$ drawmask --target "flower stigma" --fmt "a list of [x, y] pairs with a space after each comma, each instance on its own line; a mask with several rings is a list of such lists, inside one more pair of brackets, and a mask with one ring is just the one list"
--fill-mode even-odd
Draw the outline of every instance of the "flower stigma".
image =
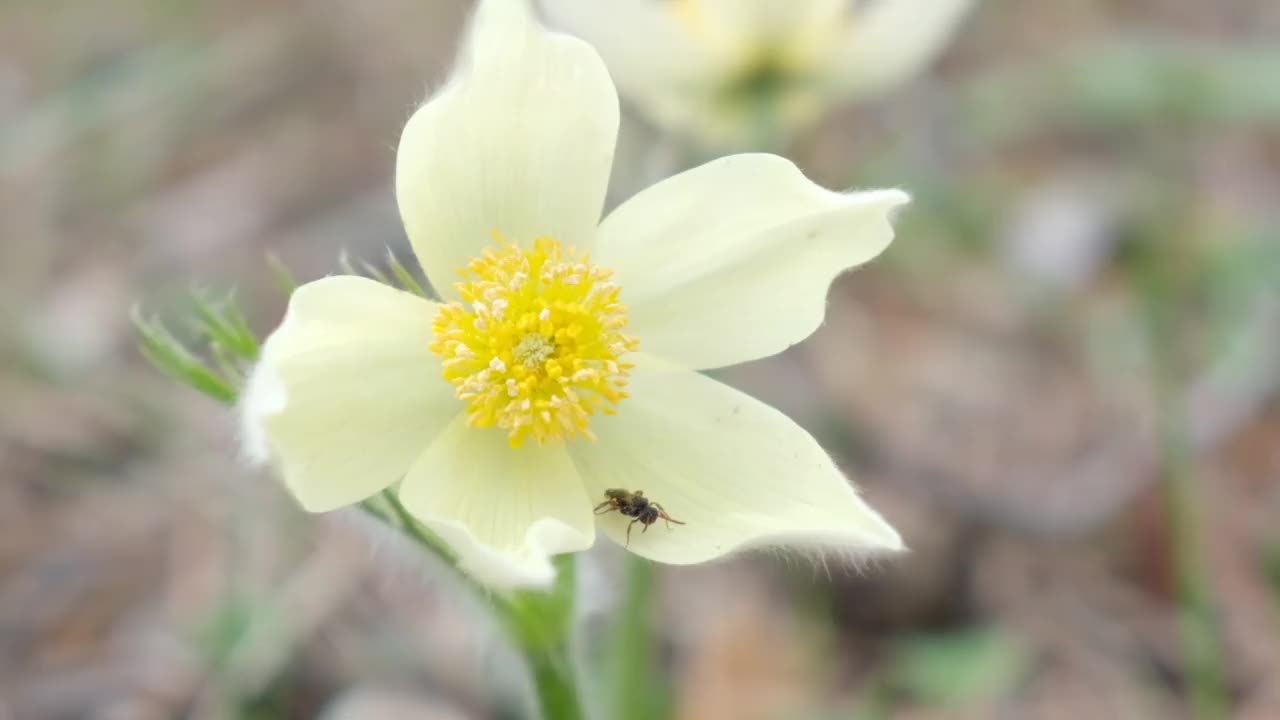
[[459, 271], [465, 280], [454, 284], [462, 299], [444, 305], [433, 322], [434, 340], [429, 348], [443, 359], [444, 378], [454, 385], [456, 397], [468, 403], [467, 423], [475, 427], [496, 427], [506, 429], [510, 446], [518, 449], [530, 435], [540, 444], [581, 435], [594, 440], [589, 420], [597, 411], [610, 414], [627, 393], [623, 392], [632, 365], [619, 360], [625, 353], [637, 350], [638, 340], [622, 332], [627, 323], [627, 307], [618, 300], [620, 288], [610, 280], [613, 270], [590, 264], [589, 258], [549, 237], [537, 238], [530, 249], [506, 242], [495, 232], [499, 247], [489, 248]]

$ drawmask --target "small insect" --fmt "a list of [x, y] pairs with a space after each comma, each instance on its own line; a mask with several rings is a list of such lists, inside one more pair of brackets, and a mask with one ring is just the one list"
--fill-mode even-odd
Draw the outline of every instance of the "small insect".
[[605, 490], [605, 501], [595, 507], [595, 513], [600, 514], [616, 511], [625, 516], [633, 518], [627, 527], [627, 545], [629, 545], [630, 533], [633, 525], [640, 522], [643, 526], [642, 533], [647, 531], [648, 527], [661, 519], [665, 521], [669, 528], [671, 523], [682, 525], [686, 523], [670, 517], [661, 504], [653, 501], [644, 496], [642, 490], [631, 491], [615, 488]]

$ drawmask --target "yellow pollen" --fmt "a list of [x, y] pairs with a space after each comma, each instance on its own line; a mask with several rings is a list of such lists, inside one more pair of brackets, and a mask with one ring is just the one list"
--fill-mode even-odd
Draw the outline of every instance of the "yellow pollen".
[[457, 397], [468, 403], [467, 422], [474, 427], [497, 427], [506, 430], [511, 447], [520, 447], [529, 435], [541, 443], [582, 435], [594, 439], [588, 424], [597, 411], [609, 414], [627, 394], [622, 390], [633, 365], [620, 361], [621, 356], [638, 348], [638, 340], [621, 332], [627, 321], [627, 308], [618, 299], [619, 287], [610, 281], [613, 270], [598, 267], [552, 238], [538, 238], [528, 250], [505, 242], [495, 233], [499, 247], [487, 249], [459, 272], [465, 280], [455, 284], [462, 300], [446, 303], [433, 322], [434, 340], [429, 348], [443, 359], [444, 378], [454, 385]]

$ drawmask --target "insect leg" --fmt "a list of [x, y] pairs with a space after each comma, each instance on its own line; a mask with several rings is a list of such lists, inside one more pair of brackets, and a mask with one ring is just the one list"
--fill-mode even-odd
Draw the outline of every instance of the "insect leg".
[[672, 518], [659, 503], [651, 503], [659, 511], [659, 515], [666, 523], [669, 529], [672, 522], [673, 523], [684, 526], [685, 522]]

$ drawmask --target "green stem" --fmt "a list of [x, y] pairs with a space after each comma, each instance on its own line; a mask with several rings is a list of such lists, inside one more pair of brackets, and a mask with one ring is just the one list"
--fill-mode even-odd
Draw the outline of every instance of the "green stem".
[[581, 720], [585, 718], [575, 680], [570, 653], [566, 645], [556, 648], [526, 653], [526, 658], [529, 663], [543, 720]]
[[400, 528], [413, 539], [451, 566], [456, 566], [457, 558], [453, 551], [448, 547], [446, 543], [416, 520], [400, 502], [394, 491], [390, 488], [385, 488], [380, 495], [391, 509]]
[[576, 681], [573, 659], [572, 634], [574, 623], [574, 603], [576, 591], [576, 573], [573, 555], [564, 555], [555, 559], [557, 570], [555, 586], [548, 592], [520, 592], [512, 594], [500, 615], [512, 640], [529, 664], [540, 709], [544, 720], [581, 720], [585, 717]]
[[609, 716], [613, 720], [652, 720], [669, 716], [668, 698], [663, 690], [664, 685], [656, 673], [654, 640], [655, 636], [652, 629], [652, 607], [655, 594], [654, 570], [650, 562], [638, 556], [628, 554], [625, 563], [625, 588], [621, 605], [612, 627], [608, 655], [608, 678]]

